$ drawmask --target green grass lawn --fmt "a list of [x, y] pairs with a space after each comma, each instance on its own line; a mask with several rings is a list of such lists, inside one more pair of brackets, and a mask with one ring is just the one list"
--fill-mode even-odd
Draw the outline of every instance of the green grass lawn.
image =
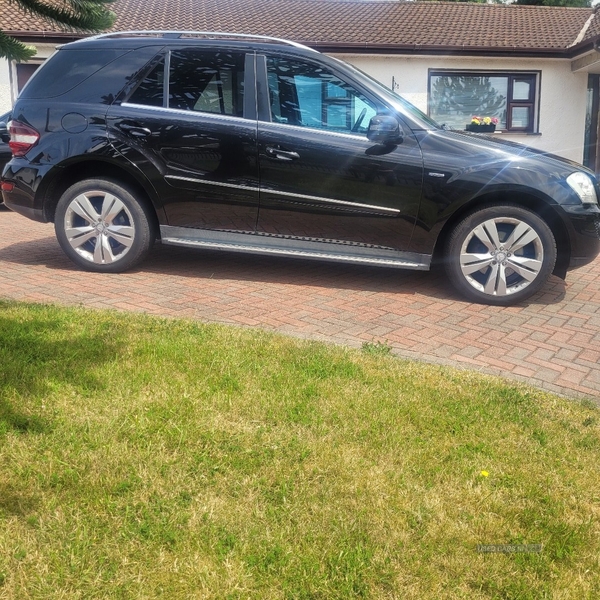
[[[290, 339], [257, 331], [121, 314], [0, 302], [0, 599], [210, 598], [295, 599], [480, 599], [600, 598], [600, 529], [599, 412], [594, 406], [566, 400], [531, 388], [468, 372], [398, 360], [382, 345], [368, 345], [361, 351]], [[480, 544], [513, 545], [514, 552], [480, 552]]]

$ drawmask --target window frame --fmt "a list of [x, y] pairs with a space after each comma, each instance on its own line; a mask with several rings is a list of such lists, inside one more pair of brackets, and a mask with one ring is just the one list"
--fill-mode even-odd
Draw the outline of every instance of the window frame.
[[[390, 112], [389, 108], [383, 104], [382, 100], [367, 90], [354, 79], [350, 79], [336, 69], [335, 65], [313, 60], [309, 57], [296, 55], [291, 53], [266, 51], [257, 54], [257, 60], [263, 62], [263, 66], [256, 69], [260, 72], [264, 68], [264, 78], [268, 87], [270, 83], [270, 72], [268, 66], [269, 59], [274, 58], [304, 63], [319, 69], [324, 69], [341, 83], [348, 88], [346, 96], [329, 96], [326, 91], [330, 81], [321, 81], [321, 122], [325, 124], [328, 120], [327, 110], [333, 106], [344, 106], [351, 107], [353, 98], [360, 99], [368, 105], [372, 107], [376, 115], [382, 112]], [[259, 91], [258, 96], [259, 106], [262, 106], [262, 116], [259, 120], [287, 127], [299, 126], [292, 123], [278, 122], [274, 117], [270, 99], [260, 93], [260, 74], [259, 76]], [[343, 135], [366, 137], [366, 124], [362, 123], [365, 131], [352, 132], [350, 126], [346, 129], [342, 129], [323, 127], [314, 127], [310, 125], [299, 125], [304, 129], [331, 135]], [[298, 97], [298, 112], [301, 109]], [[348, 116], [351, 126], [351, 116], [349, 112]]]
[[[183, 112], [198, 115], [211, 115], [216, 117], [252, 120], [257, 118], [252, 114], [248, 115], [249, 110], [246, 99], [247, 95], [246, 90], [249, 84], [252, 88], [255, 80], [254, 65], [254, 54], [243, 49], [231, 48], [220, 48], [216, 50], [212, 48], [183, 46], [169, 48], [157, 53], [147, 65], [143, 72], [131, 87], [125, 92], [124, 103], [150, 108], [159, 108], [165, 110]], [[242, 72], [243, 76], [232, 84], [232, 98], [240, 94], [232, 105], [242, 109], [243, 115], [229, 113], [224, 111], [224, 98], [222, 82], [218, 83], [220, 87], [219, 100], [221, 112], [179, 108], [171, 105], [171, 87], [173, 66], [172, 61], [174, 53], [184, 54], [188, 52], [211, 54], [227, 53], [240, 55], [243, 63]], [[162, 94], [162, 102], [161, 106], [137, 102], [133, 100], [135, 95], [144, 82], [161, 64], [163, 69]], [[248, 62], [248, 56], [252, 58]]]
[[[541, 87], [541, 70], [525, 70], [519, 71], [503, 70], [443, 69], [429, 68], [428, 72], [427, 87], [427, 115], [432, 118], [432, 77], [438, 76], [445, 77], [459, 76], [468, 77], [507, 77], [506, 128], [496, 130], [509, 133], [539, 134], [539, 122]], [[529, 108], [529, 127], [517, 127], [512, 125], [512, 108]], [[521, 99], [514, 99], [514, 83], [520, 81], [530, 80], [529, 98], [525, 100]], [[480, 116], [492, 116], [483, 114]]]

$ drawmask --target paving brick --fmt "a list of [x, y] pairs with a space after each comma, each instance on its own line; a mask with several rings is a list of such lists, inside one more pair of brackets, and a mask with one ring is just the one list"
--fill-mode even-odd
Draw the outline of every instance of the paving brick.
[[573, 370], [575, 369], [567, 369], [555, 380], [555, 384], [568, 386], [572, 384], [579, 385], [586, 379], [584, 372]]
[[573, 361], [578, 359], [582, 353], [574, 349], [570, 349], [562, 348], [556, 353], [556, 357], [562, 360], [567, 361]]
[[451, 357], [453, 358], [458, 356], [463, 357], [475, 358], [482, 354], [482, 349], [472, 346], [467, 346], [462, 348], [456, 353]]
[[365, 341], [381, 341], [391, 344], [396, 355], [512, 377], [564, 395], [600, 399], [600, 259], [568, 275], [566, 283], [553, 276], [543, 290], [523, 305], [505, 308], [471, 304], [462, 300], [439, 273], [400, 271], [357, 266], [156, 246], [145, 263], [129, 273], [117, 275], [89, 274], [78, 269], [62, 254], [49, 225], [38, 224], [10, 212], [0, 211], [0, 297], [33, 302], [76, 305], [234, 324], [245, 327], [258, 327], [303, 338], [323, 340], [358, 347]]
[[533, 353], [533, 357], [542, 361], [550, 361], [554, 358], [555, 354], [552, 350], [548, 350], [543, 348], [537, 348]]
[[521, 347], [514, 347], [506, 353], [506, 357], [521, 361], [525, 360], [532, 354], [532, 350], [527, 348]]
[[513, 368], [512, 373], [515, 375], [527, 378], [531, 378], [535, 376], [536, 373], [535, 370], [523, 367], [518, 366]]
[[551, 334], [546, 330], [547, 331], [533, 331], [529, 336], [531, 340], [534, 340], [538, 342], [545, 342], [549, 339]]

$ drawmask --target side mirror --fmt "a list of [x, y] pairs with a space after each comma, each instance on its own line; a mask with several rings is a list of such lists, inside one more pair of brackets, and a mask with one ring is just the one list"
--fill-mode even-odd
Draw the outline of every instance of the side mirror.
[[395, 118], [389, 115], [376, 115], [370, 121], [367, 133], [367, 138], [371, 141], [377, 144], [388, 145], [395, 145], [400, 144], [403, 140], [403, 134], [399, 124]]

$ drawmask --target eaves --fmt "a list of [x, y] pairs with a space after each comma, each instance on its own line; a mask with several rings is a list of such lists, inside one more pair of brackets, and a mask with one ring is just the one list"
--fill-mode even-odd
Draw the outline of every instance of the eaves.
[[467, 45], [459, 46], [449, 46], [418, 44], [375, 44], [304, 41], [300, 42], [323, 52], [336, 53], [401, 55], [423, 55], [505, 57], [521, 57], [567, 59], [572, 59], [593, 49], [600, 43], [600, 36], [569, 48], [532, 48], [497, 46], [471, 46]]
[[87, 36], [86, 35], [78, 32], [67, 32], [45, 31], [38, 32], [24, 31], [15, 31], [3, 30], [4, 33], [17, 39], [24, 44], [50, 44], [54, 43], [58, 44], [62, 44], [77, 40]]
[[[600, 47], [600, 35], [588, 39], [583, 42], [568, 48], [555, 48], [544, 47], [536, 48], [497, 46], [446, 45], [420, 44], [366, 43], [334, 42], [295, 39], [295, 41], [323, 52], [335, 53], [398, 55], [418, 55], [504, 57], [518, 57], [572, 59]], [[10, 35], [27, 44], [44, 43], [51, 43], [62, 44], [91, 35], [78, 32], [39, 31], [41, 32], [4, 30], [5, 34]]]

